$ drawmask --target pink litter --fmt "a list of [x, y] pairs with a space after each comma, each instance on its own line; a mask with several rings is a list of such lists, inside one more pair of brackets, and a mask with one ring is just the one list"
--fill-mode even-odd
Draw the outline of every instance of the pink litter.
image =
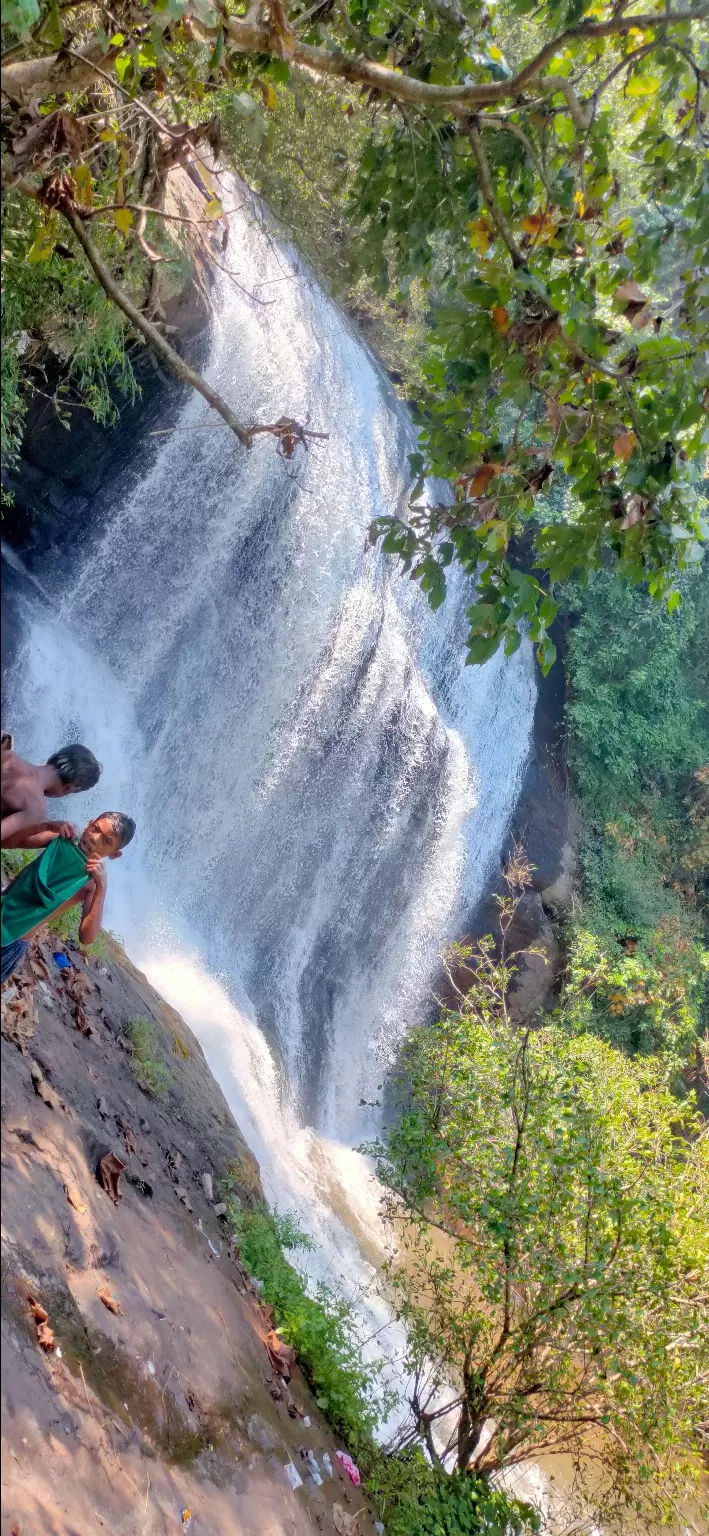
[[338, 1450], [335, 1455], [353, 1484], [359, 1487], [361, 1480], [359, 1469], [347, 1453]]

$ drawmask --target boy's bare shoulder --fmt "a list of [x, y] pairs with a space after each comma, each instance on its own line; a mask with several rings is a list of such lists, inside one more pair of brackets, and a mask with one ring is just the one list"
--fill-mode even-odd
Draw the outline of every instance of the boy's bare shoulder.
[[4, 750], [2, 754], [2, 803], [12, 809], [23, 809], [27, 803], [39, 801], [44, 805], [44, 797], [39, 779], [38, 769], [11, 750]]

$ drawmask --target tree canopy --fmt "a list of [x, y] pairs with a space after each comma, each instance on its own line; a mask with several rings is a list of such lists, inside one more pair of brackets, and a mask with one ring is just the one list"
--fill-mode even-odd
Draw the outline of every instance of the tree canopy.
[[504, 1002], [511, 971], [486, 942], [468, 957], [470, 990], [459, 1008], [407, 1038], [402, 1060], [402, 1113], [377, 1149], [378, 1171], [389, 1191], [388, 1208], [401, 1236], [388, 1278], [408, 1332], [413, 1437], [424, 1438], [435, 1466], [445, 1457], [445, 1439], [459, 1471], [490, 1477], [516, 1465], [559, 1453], [570, 1456], [578, 1474], [582, 1511], [610, 1529], [646, 1531], [681, 1521], [681, 1505], [699, 1481], [708, 1385], [706, 1279], [709, 1261], [707, 1134], [690, 1103], [680, 1105], [667, 1089], [658, 1059], [629, 1059], [591, 1034], [576, 1038], [558, 1024], [518, 1031], [508, 1024]]
[[[545, 669], [555, 656], [548, 630], [557, 609], [556, 585], [605, 565], [676, 605], [678, 572], [698, 562], [707, 532], [701, 481], [709, 387], [709, 168], [707, 3], [631, 5], [628, 0], [505, 0], [493, 8], [473, 0], [424, 0], [411, 10], [394, 0], [254, 0], [247, 9], [231, 0], [79, 0], [8, 0], [3, 12], [3, 178], [31, 266], [50, 261], [60, 245], [84, 261], [133, 329], [206, 398], [248, 448], [255, 432], [283, 424], [245, 423], [178, 358], [159, 321], [151, 273], [167, 258], [164, 183], [171, 164], [198, 153], [206, 140], [218, 156], [225, 112], [240, 116], [253, 142], [267, 155], [280, 100], [300, 84], [340, 96], [344, 110], [367, 120], [348, 169], [346, 200], [352, 265], [405, 306], [413, 285], [426, 294], [426, 347], [416, 407], [421, 449], [412, 456], [412, 501], [406, 518], [380, 518], [371, 535], [403, 560], [435, 607], [444, 599], [447, 567], [456, 560], [479, 581], [478, 600], [470, 607], [469, 661], [483, 662], [501, 642], [512, 652], [525, 618]], [[535, 528], [534, 567], [516, 557], [516, 541], [530, 518]], [[443, 477], [455, 490], [441, 505], [430, 492], [431, 477]], [[226, 214], [216, 185], [204, 214], [217, 222]]]

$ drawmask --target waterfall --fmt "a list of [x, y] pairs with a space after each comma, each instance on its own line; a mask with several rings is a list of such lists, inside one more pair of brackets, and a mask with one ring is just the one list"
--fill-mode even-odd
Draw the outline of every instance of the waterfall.
[[[380, 370], [339, 312], [282, 244], [247, 210], [231, 218], [229, 260], [242, 288], [223, 276], [207, 377], [247, 421], [295, 417], [330, 435], [287, 463], [265, 437], [247, 454], [194, 395], [187, 401], [171, 436], [156, 440], [154, 463], [138, 488], [99, 507], [75, 572], [42, 574], [53, 606], [30, 602], [25, 641], [7, 683], [5, 718], [22, 753], [40, 762], [67, 740], [84, 740], [105, 765], [99, 789], [66, 804], [73, 820], [113, 807], [135, 815], [139, 832], [120, 864], [110, 867], [106, 923], [123, 938], [133, 959], [191, 1024], [261, 1167], [268, 1196], [294, 1211], [319, 1244], [322, 1270], [364, 1282], [379, 1251], [377, 1192], [366, 1163], [352, 1148], [377, 1127], [381, 1086], [403, 1033], [425, 1014], [436, 956], [471, 911], [505, 834], [528, 749], [535, 693], [531, 648], [465, 670], [463, 613], [471, 589], [458, 579], [444, 608], [433, 616], [418, 591], [365, 541], [370, 520], [403, 504], [413, 428]], [[380, 1303], [369, 1297], [370, 1316], [382, 1318]]]

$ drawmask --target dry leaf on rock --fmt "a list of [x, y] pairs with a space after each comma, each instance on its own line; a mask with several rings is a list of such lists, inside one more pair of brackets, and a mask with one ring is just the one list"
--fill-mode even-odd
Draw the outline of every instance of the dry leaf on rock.
[[66, 1197], [70, 1205], [80, 1214], [84, 1214], [87, 1210], [87, 1206], [82, 1200], [79, 1192], [76, 1186], [65, 1182], [64, 1187]]
[[54, 1351], [56, 1346], [52, 1330], [48, 1324], [48, 1313], [32, 1295], [28, 1294], [27, 1298], [30, 1312], [36, 1324], [36, 1335], [39, 1346], [48, 1353]]
[[45, 1323], [39, 1323], [37, 1329], [37, 1340], [41, 1348], [47, 1352], [53, 1352], [56, 1346], [53, 1333], [50, 1327]]
[[116, 1203], [122, 1198], [119, 1189], [119, 1182], [121, 1174], [127, 1166], [114, 1152], [108, 1152], [100, 1161], [98, 1167], [98, 1178], [101, 1185], [110, 1198]]
[[93, 1026], [87, 1015], [83, 1006], [80, 1004], [76, 1006], [75, 1017], [75, 1026], [85, 1037], [89, 1038], [94, 1032]]
[[92, 983], [86, 974], [77, 970], [72, 970], [67, 977], [66, 984], [66, 989], [77, 1003], [82, 1001], [92, 989]]
[[65, 1111], [66, 1107], [58, 1094], [45, 1079], [39, 1063], [33, 1060], [31, 1064], [31, 1078], [35, 1092], [48, 1107], [54, 1110], [60, 1109]]
[[332, 1510], [333, 1516], [333, 1523], [337, 1536], [359, 1536], [360, 1530], [359, 1523], [356, 1517], [348, 1513], [339, 1503], [335, 1503]]
[[27, 1054], [29, 1042], [35, 1034], [38, 1019], [32, 986], [15, 979], [14, 985], [4, 991], [2, 1001], [2, 1034], [24, 1054]]
[[282, 1340], [275, 1331], [271, 1330], [264, 1341], [272, 1366], [287, 1383], [291, 1378], [296, 1359], [295, 1351]]
[[122, 1315], [122, 1309], [116, 1297], [105, 1286], [99, 1289], [98, 1294], [99, 1298], [105, 1307], [114, 1314], [118, 1315]]

